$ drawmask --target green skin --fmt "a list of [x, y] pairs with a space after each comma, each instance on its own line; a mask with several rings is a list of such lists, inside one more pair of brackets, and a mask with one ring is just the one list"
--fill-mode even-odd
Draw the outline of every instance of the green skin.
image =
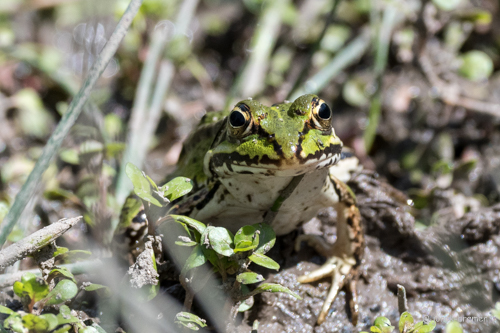
[[338, 166], [343, 143], [335, 134], [332, 124], [333, 115], [329, 107], [315, 95], [304, 95], [292, 102], [286, 102], [269, 107], [250, 99], [239, 102], [230, 113], [208, 113], [185, 143], [178, 164], [178, 170], [168, 178], [182, 176], [192, 179], [195, 184], [193, 191], [176, 203], [171, 212], [177, 214], [184, 214], [208, 224], [225, 227], [234, 232], [243, 226], [261, 222], [287, 186], [296, 175], [303, 175], [302, 179], [281, 205], [271, 224], [277, 235], [287, 234], [315, 216], [321, 208], [335, 207], [337, 211], [337, 242], [332, 246], [311, 235], [301, 235], [297, 242], [306, 241], [329, 259], [321, 268], [299, 278], [298, 282], [312, 282], [328, 276], [332, 276], [332, 288], [318, 317], [318, 323], [323, 322], [339, 289], [346, 286], [354, 302], [350, 302], [353, 324], [357, 321], [356, 289], [355, 284], [364, 246], [359, 213], [352, 193], [340, 179], [347, 173]]

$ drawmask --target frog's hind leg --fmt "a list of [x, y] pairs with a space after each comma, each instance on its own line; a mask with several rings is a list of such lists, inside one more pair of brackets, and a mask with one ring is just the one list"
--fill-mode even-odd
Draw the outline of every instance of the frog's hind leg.
[[358, 277], [358, 269], [361, 263], [364, 246], [364, 239], [361, 227], [361, 217], [355, 203], [355, 197], [351, 190], [343, 183], [333, 176], [330, 176], [331, 183], [340, 201], [335, 206], [337, 213], [337, 240], [333, 246], [327, 243], [324, 239], [319, 236], [311, 235], [303, 235], [299, 236], [296, 242], [296, 248], [300, 248], [300, 242], [305, 241], [311, 246], [320, 254], [328, 258], [325, 264], [316, 270], [298, 278], [299, 282], [304, 283], [316, 281], [326, 277], [332, 277], [332, 285], [317, 320], [319, 325], [325, 320], [332, 303], [338, 293], [342, 288], [346, 287], [350, 295], [350, 300], [349, 300], [353, 324], [357, 325], [358, 311], [356, 289], [356, 284]]

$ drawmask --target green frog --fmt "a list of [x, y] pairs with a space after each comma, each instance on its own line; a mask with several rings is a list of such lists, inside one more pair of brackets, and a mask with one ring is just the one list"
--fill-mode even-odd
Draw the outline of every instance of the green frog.
[[[174, 213], [187, 215], [204, 223], [227, 228], [234, 232], [243, 226], [268, 221], [278, 236], [287, 234], [317, 215], [319, 210], [326, 207], [335, 207], [337, 211], [337, 242], [333, 245], [328, 244], [318, 237], [310, 235], [299, 236], [298, 242], [306, 241], [328, 259], [322, 267], [299, 278], [299, 282], [310, 282], [331, 276], [332, 286], [318, 317], [318, 325], [324, 321], [331, 305], [340, 289], [345, 287], [351, 295], [350, 303], [353, 323], [357, 323], [356, 284], [364, 246], [359, 212], [355, 204], [355, 197], [346, 185], [335, 176], [340, 172], [336, 165], [341, 158], [343, 144], [336, 135], [332, 123], [334, 115], [330, 107], [316, 95], [309, 94], [301, 96], [292, 102], [287, 101], [267, 107], [252, 98], [239, 102], [230, 112], [208, 113], [185, 142], [179, 159], [177, 171], [168, 178], [182, 176], [192, 179], [195, 188], [174, 207]], [[272, 219], [265, 219], [283, 191], [294, 179], [299, 180], [298, 185], [286, 197]]]

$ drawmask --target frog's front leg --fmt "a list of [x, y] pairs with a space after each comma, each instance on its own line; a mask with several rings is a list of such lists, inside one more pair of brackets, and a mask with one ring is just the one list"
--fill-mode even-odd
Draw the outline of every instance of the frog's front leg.
[[353, 324], [357, 325], [358, 311], [356, 289], [356, 284], [358, 277], [358, 269], [361, 263], [364, 247], [364, 239], [361, 227], [361, 219], [359, 211], [356, 206], [354, 194], [351, 191], [345, 184], [333, 176], [329, 177], [334, 190], [338, 197], [339, 201], [335, 206], [337, 213], [337, 240], [334, 245], [327, 244], [324, 239], [319, 236], [311, 235], [303, 235], [299, 236], [296, 243], [296, 247], [300, 248], [300, 242], [305, 241], [311, 246], [320, 254], [328, 258], [325, 264], [318, 269], [298, 278], [299, 282], [304, 283], [316, 281], [326, 277], [332, 277], [332, 285], [318, 318], [316, 323], [320, 324], [324, 321], [333, 302], [340, 289], [346, 287], [350, 295], [350, 306]]

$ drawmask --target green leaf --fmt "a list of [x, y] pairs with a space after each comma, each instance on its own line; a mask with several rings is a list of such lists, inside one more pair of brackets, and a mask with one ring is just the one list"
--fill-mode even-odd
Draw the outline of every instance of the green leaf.
[[138, 214], [143, 208], [142, 202], [136, 195], [131, 194], [127, 198], [121, 210], [119, 220], [119, 228], [123, 229], [129, 227], [132, 223], [132, 221]]
[[112, 293], [109, 287], [99, 284], [90, 284], [83, 289], [88, 292], [95, 291], [102, 297], [109, 297], [113, 294]]
[[[60, 309], [59, 310], [59, 314], [57, 315], [58, 323], [59, 325], [66, 324], [70, 324], [79, 322], [79, 319], [71, 314], [71, 312], [70, 308], [66, 305], [61, 305]], [[66, 280], [64, 281], [68, 281], [70, 280]]]
[[208, 233], [208, 237], [210, 244], [215, 251], [220, 254], [227, 257], [231, 256], [233, 253], [233, 235], [226, 229], [222, 227], [211, 227]]
[[462, 2], [462, 0], [432, 0], [433, 3], [440, 9], [444, 11], [450, 11], [456, 9]]
[[27, 330], [24, 326], [20, 315], [16, 313], [11, 315], [7, 318], [4, 320], [3, 325], [4, 323], [4, 328], [11, 330], [14, 332], [18, 332], [23, 333], [27, 332]]
[[57, 277], [63, 277], [69, 279], [74, 282], [76, 283], [75, 277], [74, 276], [67, 268], [63, 267], [59, 267], [59, 268], [52, 269], [50, 272], [47, 280], [50, 281]]
[[193, 182], [189, 178], [183, 177], [176, 177], [160, 188], [160, 190], [167, 199], [171, 201], [175, 200], [187, 194], [192, 190], [193, 186]]
[[391, 323], [389, 319], [385, 317], [382, 316], [378, 317], [377, 317], [373, 325], [379, 329], [381, 333], [389, 333], [393, 331], [394, 330], [394, 326], [391, 326]]
[[259, 244], [259, 232], [252, 226], [244, 226], [237, 231], [234, 238], [234, 242], [235, 246], [234, 253], [248, 251], [255, 249]]
[[250, 297], [240, 303], [238, 310], [238, 312], [244, 312], [248, 310], [252, 307], [254, 303], [253, 301], [253, 297]]
[[246, 272], [238, 275], [237, 274], [236, 280], [241, 283], [244, 284], [251, 284], [263, 281], [264, 279], [265, 278], [261, 275], [254, 272]]
[[414, 320], [412, 316], [409, 312], [403, 312], [400, 317], [398, 327], [400, 332], [404, 332], [403, 331], [405, 327], [408, 328], [412, 327], [414, 323]]
[[445, 333], [463, 333], [463, 330], [459, 322], [453, 320], [449, 322], [448, 322], [445, 329]]
[[50, 331], [57, 327], [58, 325], [58, 321], [56, 315], [49, 313], [45, 314], [43, 314], [39, 316], [41, 319], [45, 320], [48, 324], [48, 329], [46, 330]]
[[379, 328], [375, 326], [371, 326], [370, 328], [370, 332], [375, 333], [382, 333], [382, 332]]
[[254, 252], [258, 253], [263, 254], [267, 253], [274, 245], [276, 240], [276, 235], [272, 227], [265, 223], [260, 223], [258, 224], [254, 224], [255, 229], [259, 231], [259, 244], [255, 251]]
[[72, 250], [61, 254], [56, 257], [55, 256], [55, 260], [61, 260], [65, 262], [72, 262], [86, 260], [90, 258], [92, 254], [90, 251], [82, 250]]
[[182, 270], [182, 272], [186, 272], [196, 267], [203, 265], [206, 261], [207, 259], [204, 254], [202, 248], [202, 246], [198, 245], [196, 245], [193, 249], [184, 266]]
[[198, 232], [199, 232], [200, 236], [205, 230], [207, 228], [205, 224], [189, 217], [180, 215], [170, 215], [176, 222], [187, 225]]
[[72, 326], [68, 324], [63, 325], [61, 328], [60, 328], [50, 333], [64, 333], [69, 332], [72, 328]]
[[216, 252], [212, 249], [202, 246], [202, 250], [205, 257], [217, 270], [221, 269], [221, 261]]
[[117, 156], [120, 153], [124, 151], [126, 147], [125, 143], [119, 142], [111, 142], [105, 145], [107, 146], [105, 148], [106, 152], [106, 157], [109, 158], [113, 158]]
[[497, 302], [495, 305], [495, 309], [491, 311], [493, 315], [494, 316], [498, 319], [500, 320], [500, 302]]
[[54, 252], [53, 257], [55, 257], [59, 255], [63, 254], [69, 251], [69, 249], [65, 247], [57, 247], [56, 251]]
[[31, 273], [26, 273], [22, 276], [21, 281], [16, 281], [13, 287], [14, 291], [17, 295], [23, 299], [27, 297], [34, 302], [36, 302], [44, 298], [49, 292], [49, 288], [45, 281], [41, 278], [37, 278], [35, 274]]
[[281, 292], [286, 293], [300, 300], [302, 299], [299, 295], [293, 292], [289, 289], [288, 288], [278, 284], [267, 283], [263, 283], [255, 289], [255, 291], [262, 292]]
[[0, 306], [0, 313], [5, 314], [11, 315], [16, 313], [16, 312], [5, 306], [1, 305]]
[[39, 332], [47, 332], [49, 328], [49, 322], [48, 322], [42, 318], [37, 316], [33, 314], [27, 314], [22, 317], [22, 321], [25, 327], [29, 329], [30, 331]]
[[188, 312], [181, 312], [176, 314], [176, 317], [175, 322], [178, 324], [195, 331], [199, 330], [199, 329], [207, 326], [205, 320], [195, 315]]
[[263, 254], [255, 252], [253, 254], [248, 257], [251, 261], [259, 265], [270, 269], [279, 270], [280, 267], [279, 264], [272, 259]]
[[470, 80], [474, 81], [478, 81], [488, 79], [492, 74], [494, 69], [494, 65], [492, 60], [485, 52], [477, 50], [473, 50], [466, 53], [460, 57], [462, 63], [459, 69], [459, 73]]
[[129, 178], [132, 182], [134, 187], [134, 193], [138, 196], [143, 200], [159, 207], [163, 207], [163, 204], [158, 201], [153, 195], [153, 191], [156, 192], [158, 191], [156, 184], [143, 172], [141, 170], [131, 163], [127, 163], [126, 168], [126, 173]]
[[60, 281], [54, 288], [45, 298], [47, 305], [51, 305], [60, 304], [75, 297], [78, 291], [78, 287], [73, 281], [66, 279]]
[[61, 151], [59, 154], [61, 160], [69, 164], [78, 165], [79, 163], [79, 155], [77, 150], [73, 148], [69, 148], [71, 149], [66, 149]]
[[412, 333], [427, 333], [433, 331], [433, 330], [436, 326], [436, 322], [435, 321], [431, 321], [425, 324], [423, 322], [419, 322], [416, 324], [415, 325], [413, 330]]

